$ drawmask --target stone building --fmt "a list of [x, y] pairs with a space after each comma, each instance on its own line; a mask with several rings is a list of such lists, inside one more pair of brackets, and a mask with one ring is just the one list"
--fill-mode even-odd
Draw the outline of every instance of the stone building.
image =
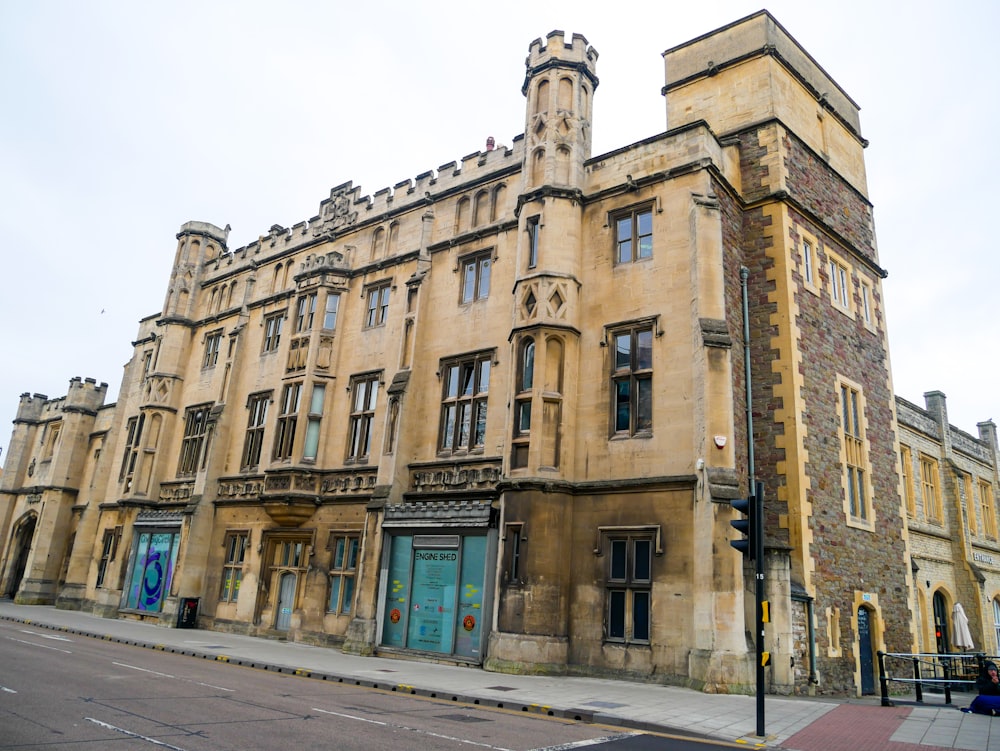
[[752, 691], [755, 670], [751, 569], [732, 546], [733, 499], [747, 496], [755, 478], [766, 487], [769, 684], [773, 692], [871, 692], [875, 650], [910, 651], [917, 642], [914, 597], [881, 286], [857, 105], [766, 11], [665, 51], [667, 131], [599, 156], [590, 153], [598, 54], [582, 36], [554, 32], [530, 45], [524, 82], [525, 130], [509, 147], [476, 152], [366, 197], [351, 182], [335, 187], [311, 218], [230, 250], [227, 229], [196, 221], [181, 226], [162, 310], [142, 320], [116, 404], [103, 406], [104, 388], [73, 381], [65, 401], [23, 396], [0, 488], [0, 581], [7, 595], [106, 615], [296, 639], [360, 653], [447, 659], [499, 671], [602, 675], [689, 685], [708, 691]]
[[[926, 392], [924, 409], [897, 396], [901, 472], [912, 556], [917, 651], [928, 653], [978, 651], [1000, 655], [1000, 542], [997, 519], [998, 451], [996, 424], [991, 421], [978, 422], [978, 438], [949, 424], [945, 394], [938, 391]], [[960, 606], [969, 622], [973, 645], [962, 644], [955, 625], [956, 606]]]

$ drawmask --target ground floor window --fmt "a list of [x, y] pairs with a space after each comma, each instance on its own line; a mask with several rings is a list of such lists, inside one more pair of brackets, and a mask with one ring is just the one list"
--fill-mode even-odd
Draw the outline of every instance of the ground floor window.
[[608, 536], [606, 544], [608, 555], [607, 565], [605, 630], [607, 640], [630, 643], [648, 643], [650, 639], [651, 611], [651, 595], [653, 548], [653, 537], [647, 533]]
[[402, 534], [389, 537], [386, 586], [383, 598], [383, 621], [381, 644], [388, 646], [480, 659], [484, 611], [483, 603], [487, 552], [486, 535], [410, 535]]
[[151, 529], [140, 529], [136, 531], [126, 579], [127, 585], [123, 594], [122, 608], [127, 609], [158, 612], [162, 610], [164, 601], [168, 595], [176, 562], [180, 536], [180, 528], [155, 530]]
[[223, 569], [220, 601], [233, 602], [237, 600], [242, 577], [249, 535], [245, 532], [232, 532], [227, 534], [225, 541], [226, 557]]
[[330, 575], [330, 592], [327, 610], [332, 613], [349, 615], [352, 611], [352, 603], [355, 587], [355, 579], [358, 561], [359, 539], [358, 535], [347, 535], [331, 534], [330, 545], [333, 554]]

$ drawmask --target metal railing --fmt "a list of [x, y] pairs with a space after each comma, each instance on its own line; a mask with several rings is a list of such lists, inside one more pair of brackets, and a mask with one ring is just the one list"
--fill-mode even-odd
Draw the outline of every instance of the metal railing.
[[977, 677], [982, 673], [984, 661], [1000, 661], [998, 657], [988, 656], [983, 653], [888, 653], [877, 651], [882, 706], [894, 706], [889, 697], [889, 681], [913, 685], [917, 702], [923, 702], [923, 692], [925, 687], [934, 692], [943, 691], [946, 704], [951, 704], [951, 691], [975, 691]]

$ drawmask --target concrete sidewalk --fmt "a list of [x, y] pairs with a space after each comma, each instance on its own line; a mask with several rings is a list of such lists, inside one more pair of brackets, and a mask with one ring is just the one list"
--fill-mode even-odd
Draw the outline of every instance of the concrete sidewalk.
[[594, 678], [525, 676], [490, 673], [477, 668], [387, 658], [346, 655], [334, 649], [198, 629], [173, 629], [127, 620], [108, 619], [47, 606], [24, 606], [0, 599], [0, 620], [109, 640], [120, 643], [320, 679], [456, 701], [624, 726], [635, 729], [689, 734], [748, 745], [802, 751], [933, 751], [940, 748], [976, 751], [1000, 751], [1000, 719], [959, 712], [971, 697], [956, 693], [953, 706], [944, 705], [942, 696], [932, 696], [921, 706], [902, 697], [894, 708], [881, 707], [878, 697], [861, 700], [765, 697], [765, 738], [756, 737], [756, 705], [754, 697], [706, 694], [683, 688]]

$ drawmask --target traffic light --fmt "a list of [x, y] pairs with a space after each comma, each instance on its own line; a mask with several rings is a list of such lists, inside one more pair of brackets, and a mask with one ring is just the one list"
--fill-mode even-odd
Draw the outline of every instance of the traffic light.
[[730, 521], [731, 526], [742, 533], [743, 538], [735, 540], [730, 540], [730, 545], [749, 559], [754, 559], [755, 555], [755, 499], [752, 495], [748, 498], [734, 499], [730, 500], [731, 507], [744, 516]]

